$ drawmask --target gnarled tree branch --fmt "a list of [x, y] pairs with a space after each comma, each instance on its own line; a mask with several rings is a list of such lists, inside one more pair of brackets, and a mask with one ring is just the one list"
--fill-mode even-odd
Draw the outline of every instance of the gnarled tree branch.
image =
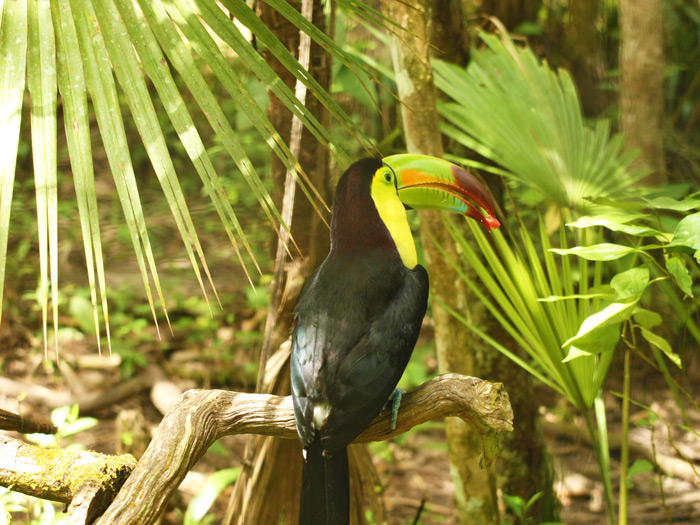
[[[69, 518], [71, 524], [90, 523], [109, 502], [125, 474], [134, 469], [108, 508], [96, 523], [104, 525], [144, 525], [153, 523], [163, 511], [168, 501], [188, 472], [214, 441], [226, 435], [237, 434], [256, 434], [293, 439], [297, 438], [291, 397], [242, 393], [218, 390], [191, 390], [184, 393], [180, 402], [165, 416], [148, 448], [136, 467], [132, 456], [107, 456], [90, 452], [65, 450], [44, 450], [0, 435], [0, 484], [38, 497], [71, 503]], [[502, 385], [456, 374], [445, 374], [427, 382], [403, 397], [395, 431], [391, 429], [391, 412], [384, 410], [357, 439], [356, 443], [385, 440], [402, 433], [423, 422], [447, 416], [459, 416], [475, 429], [482, 441], [482, 463], [487, 466], [498, 453], [498, 433], [512, 431], [512, 412], [507, 394]], [[20, 482], [22, 471], [31, 476]]]
[[[184, 393], [181, 402], [165, 416], [145, 454], [109, 508], [97, 523], [104, 525], [144, 525], [153, 523], [160, 514], [186, 474], [214, 441], [225, 435], [251, 433], [284, 438], [297, 438], [291, 397], [240, 393], [217, 390], [191, 390]], [[357, 438], [356, 443], [384, 440], [407, 431], [418, 424], [441, 417], [454, 416], [462, 418], [478, 432], [482, 442], [482, 464], [488, 465], [498, 453], [498, 433], [512, 430], [512, 412], [507, 394], [500, 383], [493, 384], [479, 379], [455, 374], [445, 374], [429, 381], [403, 396], [396, 429], [391, 431], [391, 411], [384, 410], [366, 431]]]
[[90, 523], [106, 509], [136, 464], [136, 460], [130, 455], [113, 456], [82, 450], [43, 449], [0, 434], [0, 484], [13, 490], [45, 499], [71, 504], [68, 514], [70, 523]]

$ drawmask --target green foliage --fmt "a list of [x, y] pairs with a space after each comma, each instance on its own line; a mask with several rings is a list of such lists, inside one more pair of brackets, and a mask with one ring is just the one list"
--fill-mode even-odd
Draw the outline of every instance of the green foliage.
[[[610, 134], [610, 124], [601, 120], [585, 124], [574, 86], [566, 71], [555, 72], [539, 61], [529, 49], [517, 47], [508, 37], [481, 36], [487, 47], [473, 52], [468, 70], [436, 61], [436, 85], [453, 100], [440, 106], [443, 132], [500, 167], [493, 167], [463, 159], [456, 160], [506, 177], [517, 202], [544, 207], [550, 212], [538, 215], [539, 235], [532, 235], [526, 224], [532, 213], [519, 213], [514, 203], [514, 219], [488, 238], [479, 226], [467, 220], [474, 241], [468, 241], [452, 221], [447, 224], [465, 259], [477, 277], [462, 275], [467, 285], [530, 359], [522, 359], [475, 326], [460, 312], [451, 312], [474, 332], [546, 384], [565, 396], [582, 414], [593, 442], [605, 487], [609, 522], [615, 521], [605, 410], [601, 390], [619, 341], [641, 353], [638, 341], [645, 341], [683, 411], [680, 395], [666, 368], [665, 358], [681, 367], [681, 358], [657, 328], [661, 318], [656, 295], [667, 295], [678, 317], [699, 342], [700, 332], [691, 322], [697, 307], [697, 286], [700, 275], [700, 217], [697, 195], [679, 201], [663, 194], [641, 198], [642, 192], [629, 190], [644, 173], [629, 171], [634, 154], [623, 151], [623, 137]], [[673, 212], [695, 210], [679, 220]], [[549, 232], [558, 232], [558, 247]]]
[[[492, 35], [480, 34], [486, 48], [473, 50], [467, 70], [441, 61], [433, 62], [436, 86], [453, 100], [439, 104], [438, 109], [442, 117], [441, 130], [451, 138], [504, 168], [494, 169], [479, 163], [477, 167], [505, 175], [510, 180], [530, 189], [534, 201], [571, 209], [575, 214], [591, 208], [590, 198], [601, 196], [612, 198], [626, 195], [631, 184], [645, 174], [627, 169], [636, 154], [624, 151], [623, 136], [611, 134], [611, 124], [601, 119], [590, 126], [584, 122], [575, 86], [566, 71], [553, 72], [546, 64], [541, 63], [529, 48], [519, 48], [507, 37], [499, 38]], [[474, 163], [460, 157], [459, 162], [469, 165]]]
[[84, 448], [80, 445], [72, 442], [67, 446], [63, 446], [64, 441], [97, 425], [98, 420], [91, 417], [79, 417], [79, 405], [75, 405], [60, 407], [51, 411], [51, 422], [58, 430], [56, 434], [30, 434], [26, 436], [28, 440], [44, 448]]
[[[194, 172], [200, 179], [198, 186], [218, 215], [236, 256], [246, 272], [250, 261], [259, 269], [247, 236], [232, 205], [251, 199], [277, 232], [282, 221], [261, 174], [259, 158], [273, 152], [290, 170], [301, 172], [298, 163], [265, 114], [268, 88], [343, 165], [348, 160], [343, 148], [271, 66], [238, 27], [242, 24], [306, 89], [307, 99], [314, 98], [328, 111], [332, 121], [369, 151], [374, 149], [338, 103], [314, 79], [245, 2], [227, 1], [219, 3], [178, 0], [115, 2], [111, 0], [17, 0], [0, 7], [0, 117], [4, 139], [0, 147], [0, 315], [7, 265], [9, 224], [18, 155], [21, 161], [31, 149], [36, 196], [42, 314], [45, 333], [51, 312], [55, 332], [58, 324], [58, 217], [66, 192], [59, 191], [57, 129], [65, 126], [68, 153], [82, 235], [95, 334], [100, 334], [101, 321], [110, 343], [105, 265], [93, 157], [91, 129], [96, 121], [123, 214], [124, 234], [132, 245], [153, 318], [159, 308], [168, 322], [164, 293], [155, 260], [153, 240], [138, 182], [154, 172], [204, 297], [207, 297], [205, 282], [213, 283], [182, 183], [182, 172]], [[280, 16], [302, 29], [349, 70], [357, 70], [358, 61], [284, 1], [269, 1]], [[227, 191], [219, 173], [227, 173], [246, 184], [247, 191]], [[224, 152], [233, 166], [220, 170], [209, 151]], [[315, 208], [320, 205], [300, 176], [300, 187]], [[31, 116], [31, 140], [21, 124], [24, 112]], [[217, 100], [231, 101], [236, 111], [225, 110]], [[179, 163], [172, 153], [187, 159]], [[57, 111], [59, 96], [62, 112]]]
[[533, 518], [528, 516], [528, 512], [535, 503], [543, 496], [543, 492], [537, 492], [527, 501], [516, 495], [511, 495], [503, 493], [501, 496], [506, 505], [516, 516], [520, 525], [536, 524]]
[[183, 525], [207, 525], [213, 523], [214, 517], [207, 513], [220, 493], [237, 480], [240, 473], [240, 467], [226, 469], [220, 470], [209, 475], [206, 481], [200, 490], [192, 499], [189, 504], [185, 513]]
[[[51, 423], [59, 429], [55, 435], [43, 434], [32, 434], [26, 435], [26, 439], [43, 448], [55, 448], [82, 449], [82, 445], [71, 441], [73, 437], [96, 426], [98, 422], [94, 417], [79, 417], [79, 406], [75, 404], [54, 409], [51, 414]], [[42, 525], [59, 524], [65, 522], [65, 514], [57, 510], [52, 502], [18, 493], [0, 486], [0, 512], [22, 513], [28, 518], [27, 525]]]

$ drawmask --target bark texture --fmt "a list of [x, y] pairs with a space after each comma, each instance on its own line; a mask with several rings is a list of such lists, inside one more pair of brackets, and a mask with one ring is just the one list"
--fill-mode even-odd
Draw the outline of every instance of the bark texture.
[[639, 154], [634, 167], [651, 169], [652, 173], [647, 181], [656, 185], [663, 184], [666, 179], [665, 159], [663, 144], [663, 121], [664, 109], [663, 86], [663, 40], [661, 0], [619, 0], [621, 38], [620, 61], [620, 122], [621, 130], [626, 137], [628, 148], [638, 148]]
[[596, 26], [599, 15], [599, 0], [578, 0], [569, 4], [570, 19], [565, 34], [565, 61], [575, 81], [582, 104], [585, 116], [596, 116], [609, 106], [611, 102], [611, 91], [599, 88], [605, 77], [605, 67], [602, 54], [601, 35]]
[[[298, 442], [291, 396], [284, 397], [262, 394], [250, 394], [216, 390], [191, 390], [183, 394], [181, 402], [165, 416], [143, 457], [110, 506], [96, 523], [102, 525], [144, 525], [154, 523], [187, 473], [213, 442], [225, 435], [246, 433], [285, 438], [291, 443]], [[391, 410], [384, 410], [355, 442], [365, 442], [388, 439], [426, 421], [447, 416], [458, 416], [474, 428], [482, 442], [481, 462], [486, 466], [492, 462], [499, 450], [498, 433], [512, 431], [512, 414], [507, 394], [500, 384], [493, 384], [476, 378], [447, 374], [433, 379], [404, 396], [395, 431], [391, 429]], [[276, 471], [275, 476], [290, 482], [290, 472]]]
[[45, 499], [71, 504], [67, 513], [69, 523], [90, 523], [106, 509], [136, 465], [136, 460], [130, 455], [110, 456], [89, 451], [75, 450], [45, 449], [0, 435], [0, 485], [22, 493]]
[[[300, 480], [301, 474], [300, 446], [296, 443], [259, 437], [247, 445], [245, 465], [234, 490], [224, 522], [228, 524], [265, 523], [278, 523], [281, 513], [288, 517], [298, 515], [299, 482], [286, 480], [274, 474], [280, 471], [294, 473], [293, 480]], [[305, 279], [328, 252], [329, 236], [324, 220], [305, 195], [298, 190], [294, 199], [291, 226], [292, 237], [302, 256], [293, 262], [277, 262], [268, 323], [262, 352], [269, 352], [278, 348], [288, 337], [291, 330], [293, 310]], [[315, 203], [329, 221], [329, 212], [324, 206], [330, 202], [331, 187], [328, 175], [328, 151], [307, 130], [303, 128], [297, 158], [303, 170], [323, 201]], [[300, 36], [299, 29], [265, 2], [257, 2], [257, 10], [261, 19], [292, 54], [299, 58]], [[293, 115], [276, 96], [271, 93], [268, 111], [270, 121], [286, 143], [292, 143]], [[312, 40], [310, 44], [308, 71], [324, 89], [328, 90], [330, 79], [330, 56]], [[282, 206], [286, 167], [276, 155], [271, 156], [271, 174], [274, 185], [273, 197], [278, 207]], [[277, 377], [271, 377], [262, 391], [283, 395], [289, 393], [288, 367], [282, 366], [276, 369]], [[275, 72], [293, 91], [297, 79], [268, 51], [265, 58]], [[309, 92], [304, 104], [317, 118], [320, 123], [326, 124], [328, 120], [326, 108]], [[321, 0], [305, 0], [312, 2], [310, 21], [325, 32], [325, 17]], [[270, 505], [264, 494], [277, 493], [280, 505]], [[288, 0], [298, 10], [302, 11], [302, 1]], [[269, 375], [266, 369], [262, 374]]]
[[[396, 31], [392, 45], [392, 56], [401, 106], [404, 134], [408, 151], [440, 157], [443, 151], [436, 107], [436, 97], [429, 60], [429, 25], [432, 18], [429, 0], [406, 3], [384, 0], [382, 5], [386, 15], [407, 31]], [[441, 371], [459, 371], [465, 373], [474, 369], [471, 353], [463, 350], [470, 346], [470, 335], [463, 325], [439, 305], [443, 302], [458, 311], [465, 311], [467, 306], [465, 285], [447, 259], [459, 260], [455, 245], [444, 227], [439, 212], [422, 212], [421, 217], [421, 235], [428, 272], [431, 278], [431, 291], [435, 300], [433, 306], [436, 350]], [[455, 482], [460, 518], [463, 523], [484, 524], [499, 523], [494, 479], [488, 470], [481, 469], [474, 436], [460, 420], [447, 419], [446, 430], [452, 474]], [[445, 258], [438, 249], [438, 244], [448, 251]]]

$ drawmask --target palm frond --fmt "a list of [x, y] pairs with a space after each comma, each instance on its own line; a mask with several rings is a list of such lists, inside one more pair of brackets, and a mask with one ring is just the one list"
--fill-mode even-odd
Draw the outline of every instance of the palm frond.
[[2, 304], [7, 256], [10, 216], [17, 155], [19, 141], [20, 123], [24, 98], [26, 61], [28, 43], [27, 6], [25, 2], [3, 2], [0, 21], [0, 144], [3, 149], [0, 155], [0, 309]]
[[[347, 114], [311, 76], [244, 2], [225, 1], [221, 4], [197, 0], [19, 0], [0, 3], [0, 259], [0, 312], [1, 316], [12, 199], [25, 89], [29, 92], [40, 254], [40, 294], [46, 334], [51, 298], [54, 328], [58, 313], [57, 131], [60, 125], [56, 109], [61, 104], [80, 221], [98, 343], [100, 339], [100, 314], [109, 343], [109, 320], [106, 296], [107, 291], [90, 135], [90, 116], [94, 113], [119, 198], [152, 314], [155, 320], [157, 307], [168, 320], [163, 292], [148, 231], [146, 213], [141, 202], [125, 128], [125, 119], [131, 118], [141, 138], [183, 241], [193, 270], [203, 292], [214, 283], [157, 116], [148, 83], [152, 84], [217, 213], [241, 263], [248, 257], [257, 265], [251, 247], [212, 163], [191, 110], [200, 109], [226, 153], [232, 159], [275, 230], [287, 229], [254, 163], [204, 77], [196, 60], [202, 59], [250, 122], [261, 140], [293, 171], [302, 190], [318, 211], [328, 206], [308, 182], [296, 159], [251, 92], [231, 66], [231, 56], [267, 86], [321, 143], [327, 146], [343, 163], [347, 156], [340, 144], [295, 95], [239, 30], [236, 24], [247, 26], [257, 38], [302, 83], [340, 125], [370, 152], [373, 145], [355, 128]], [[358, 67], [358, 61], [284, 2], [271, 1], [271, 6], [349, 67]], [[174, 74], [178, 74], [198, 107], [188, 107]]]
[[624, 141], [621, 135], [611, 135], [610, 122], [600, 120], [590, 127], [584, 120], [573, 80], [565, 70], [554, 72], [546, 63], [540, 62], [530, 49], [517, 47], [507, 36], [500, 38], [493, 35], [481, 34], [487, 48], [474, 50], [467, 69], [439, 61], [434, 61], [436, 85], [453, 100], [439, 105], [439, 111], [444, 120], [440, 128], [450, 137], [505, 169], [505, 175], [537, 191], [548, 203], [580, 212], [590, 207], [590, 198], [605, 196], [611, 198], [624, 194], [631, 184], [645, 175], [643, 171], [632, 171], [628, 168], [636, 153], [623, 150]]

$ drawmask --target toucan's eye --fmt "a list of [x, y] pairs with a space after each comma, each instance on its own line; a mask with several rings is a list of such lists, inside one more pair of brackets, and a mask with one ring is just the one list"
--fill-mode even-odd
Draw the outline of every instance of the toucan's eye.
[[392, 176], [391, 172], [387, 171], [383, 173], [383, 178], [386, 183], [391, 183], [392, 181]]

